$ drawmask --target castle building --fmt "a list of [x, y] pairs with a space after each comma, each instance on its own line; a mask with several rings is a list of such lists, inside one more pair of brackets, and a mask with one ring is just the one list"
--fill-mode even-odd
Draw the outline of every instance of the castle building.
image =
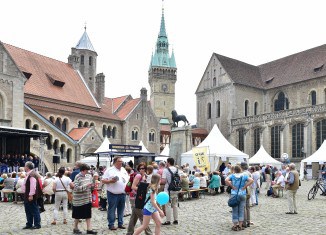
[[326, 45], [317, 47], [257, 66], [251, 65], [244, 62], [214, 53], [211, 57], [196, 90], [198, 126], [210, 130], [216, 122], [226, 138], [239, 149], [252, 156], [257, 152], [262, 144], [267, 152], [274, 158], [282, 158], [286, 152], [292, 161], [299, 161], [315, 152], [321, 145], [326, 136], [326, 70], [324, 65], [326, 60]]

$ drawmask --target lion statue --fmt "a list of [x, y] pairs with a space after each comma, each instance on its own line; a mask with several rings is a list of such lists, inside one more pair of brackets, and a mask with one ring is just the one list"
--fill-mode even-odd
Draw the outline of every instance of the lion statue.
[[178, 115], [176, 111], [177, 110], [174, 110], [170, 113], [172, 114], [173, 126], [174, 126], [178, 127], [178, 123], [179, 121], [183, 121], [184, 122], [184, 126], [185, 126], [187, 122], [188, 126], [190, 124], [185, 115]]

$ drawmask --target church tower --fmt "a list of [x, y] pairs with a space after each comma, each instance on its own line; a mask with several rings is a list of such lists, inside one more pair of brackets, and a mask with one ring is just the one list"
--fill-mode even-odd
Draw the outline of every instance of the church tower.
[[162, 8], [162, 13], [160, 29], [156, 44], [156, 50], [152, 55], [149, 70], [150, 99], [150, 103], [153, 110], [155, 114], [160, 120], [160, 124], [167, 124], [167, 122], [172, 122], [171, 113], [175, 108], [175, 84], [177, 80], [177, 76], [176, 73], [177, 71], [175, 59], [173, 50], [170, 57], [169, 50], [169, 45], [168, 38], [166, 32], [165, 25], [164, 12], [164, 8]]
[[86, 31], [86, 25], [85, 30], [82, 36], [76, 46], [71, 49], [71, 54], [68, 58], [68, 63], [70, 64], [77, 70], [81, 73], [84, 79], [90, 90], [96, 98], [99, 104], [101, 105], [104, 97], [104, 91], [105, 77], [103, 73], [96, 75], [97, 56], [98, 56], [90, 40]]

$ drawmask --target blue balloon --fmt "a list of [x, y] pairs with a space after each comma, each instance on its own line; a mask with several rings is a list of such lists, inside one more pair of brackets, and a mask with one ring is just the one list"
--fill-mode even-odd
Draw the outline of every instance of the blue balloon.
[[164, 192], [160, 192], [157, 196], [156, 199], [157, 203], [161, 205], [164, 205], [168, 203], [169, 199], [169, 197], [168, 193]]

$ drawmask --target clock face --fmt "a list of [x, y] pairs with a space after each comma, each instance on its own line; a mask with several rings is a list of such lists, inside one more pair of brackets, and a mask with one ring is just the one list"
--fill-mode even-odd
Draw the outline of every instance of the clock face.
[[168, 91], [168, 87], [167, 84], [162, 84], [162, 89], [165, 93], [166, 92]]

